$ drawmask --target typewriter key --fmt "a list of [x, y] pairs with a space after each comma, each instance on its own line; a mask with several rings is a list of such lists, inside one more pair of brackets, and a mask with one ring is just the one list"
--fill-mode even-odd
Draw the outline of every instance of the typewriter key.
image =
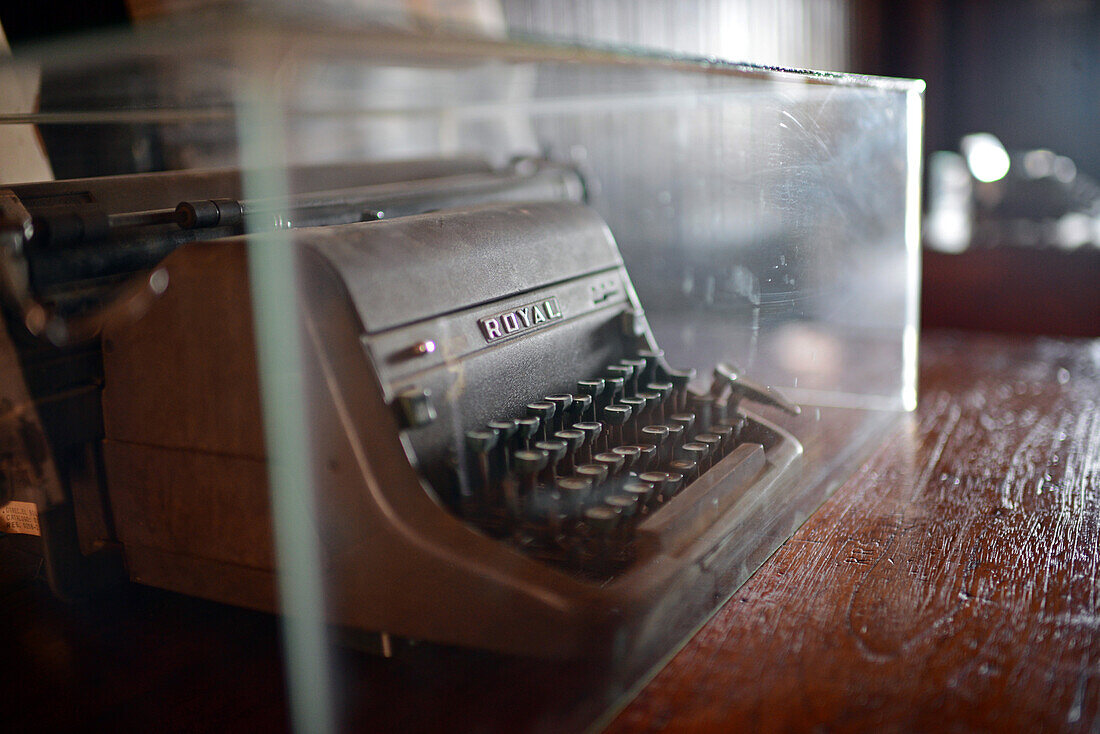
[[660, 394], [648, 391], [642, 391], [638, 393], [638, 398], [646, 400], [646, 405], [640, 417], [640, 419], [646, 423], [653, 423], [656, 415], [658, 406], [660, 401]]
[[513, 455], [513, 459], [517, 474], [523, 477], [530, 477], [545, 467], [549, 459], [549, 452], [542, 450], [524, 450], [522, 451], [516, 451]]
[[539, 418], [528, 417], [515, 420], [517, 427], [517, 431], [515, 435], [513, 444], [517, 450], [529, 450], [532, 438], [535, 436], [540, 426], [540, 422]]
[[632, 520], [636, 513], [637, 509], [634, 500], [621, 495], [613, 495], [604, 500], [605, 505], [615, 510], [619, 517], [616, 530], [614, 532], [617, 543], [622, 543], [628, 540], [633, 526]]
[[631, 383], [632, 378], [634, 374], [634, 368], [628, 365], [620, 364], [618, 365], [612, 365], [606, 368], [605, 374], [607, 378], [618, 378], [622, 380], [623, 389], [622, 393], [622, 397], [633, 397], [634, 390]]
[[511, 447], [513, 438], [518, 429], [518, 425], [514, 419], [490, 421], [487, 425], [489, 430], [497, 431], [499, 437], [494, 455], [494, 474], [498, 480], [511, 471]]
[[631, 397], [636, 397], [639, 387], [640, 381], [646, 365], [645, 360], [635, 359], [622, 359], [619, 364], [632, 368], [632, 372], [627, 393]]
[[556, 408], [554, 420], [553, 432], [557, 432], [565, 429], [567, 419], [573, 403], [573, 396], [569, 394], [548, 395], [543, 401], [554, 404]]
[[605, 377], [605, 388], [603, 405], [614, 405], [618, 403], [623, 396], [624, 386], [624, 378], [617, 376]]
[[592, 490], [593, 483], [590, 477], [577, 476], [575, 477], [563, 477], [558, 479], [556, 485], [560, 500], [560, 508], [568, 523], [580, 517], [586, 501]]
[[511, 439], [518, 429], [518, 425], [514, 419], [505, 419], [503, 420], [496, 420], [490, 421], [487, 425], [489, 429], [496, 431], [500, 434], [501, 441], [507, 441]]
[[486, 431], [468, 431], [465, 435], [466, 446], [476, 457], [478, 467], [481, 497], [482, 502], [490, 502], [494, 499], [491, 495], [490, 462], [489, 455], [491, 451], [497, 444], [499, 436], [498, 432], [494, 430]]
[[608, 405], [603, 408], [601, 412], [601, 416], [603, 420], [609, 427], [604, 443], [605, 449], [609, 450], [613, 447], [624, 443], [622, 429], [623, 425], [628, 421], [631, 415], [631, 410], [629, 407], [620, 405]]
[[603, 379], [598, 379], [594, 380], [581, 380], [577, 382], [577, 391], [581, 394], [588, 395], [592, 401], [590, 408], [589, 413], [581, 417], [587, 417], [592, 421], [596, 421], [596, 400], [604, 391], [605, 387], [605, 383]]
[[644, 385], [657, 380], [657, 372], [664, 354], [663, 350], [657, 349], [655, 350], [642, 350], [638, 352], [639, 359], [644, 359], [646, 363], [645, 369], [638, 384]]
[[597, 463], [589, 463], [577, 467], [575, 471], [575, 476], [589, 479], [592, 483], [594, 489], [598, 489], [607, 479], [609, 474], [609, 470], [607, 466]]
[[539, 441], [534, 444], [535, 449], [547, 452], [548, 456], [547, 463], [542, 472], [540, 479], [541, 483], [553, 487], [557, 477], [557, 466], [567, 452], [567, 445], [564, 441], [556, 440], [549, 441]]
[[620, 399], [619, 404], [631, 409], [631, 418], [624, 427], [623, 431], [624, 435], [624, 440], [628, 440], [634, 443], [638, 443], [638, 431], [641, 419], [641, 414], [645, 407], [646, 403], [645, 399], [634, 397]]
[[663, 382], [654, 382], [646, 385], [646, 390], [649, 392], [657, 393], [660, 397], [657, 407], [656, 423], [665, 423], [665, 410], [666, 404], [673, 391], [673, 387], [671, 383]]
[[679, 448], [684, 442], [684, 429], [682, 425], [670, 422], [664, 425], [669, 431], [667, 442], [666, 458], [669, 460], [673, 459], [676, 455]]
[[721, 439], [719, 450], [721, 456], [723, 456], [732, 448], [733, 438], [733, 428], [728, 424], [721, 423], [710, 426], [707, 430], [708, 433], [716, 435]]
[[635, 515], [641, 515], [645, 510], [646, 500], [650, 491], [650, 486], [636, 479], [632, 479], [625, 484], [620, 492], [620, 496], [628, 497], [636, 505]]
[[623, 468], [625, 463], [625, 458], [614, 452], [604, 452], [593, 457], [593, 463], [601, 464], [607, 467], [609, 476], [613, 478], [619, 475]]
[[625, 519], [631, 518], [635, 513], [637, 508], [634, 499], [619, 494], [610, 496], [604, 500], [605, 504], [614, 508], [617, 508], [620, 518]]
[[722, 440], [720, 436], [710, 433], [703, 433], [695, 436], [695, 442], [707, 446], [708, 450], [704, 471], [708, 470], [722, 459], [721, 448]]
[[685, 441], [691, 440], [693, 434], [696, 418], [694, 413], [677, 413], [669, 417], [669, 423], [677, 424], [682, 426], [684, 430], [683, 436]]
[[548, 452], [540, 450], [538, 451], [516, 451], [513, 456], [513, 462], [519, 481], [515, 507], [517, 519], [524, 515], [538, 486], [538, 474], [547, 464], [549, 457]]
[[556, 412], [556, 406], [553, 402], [540, 401], [526, 405], [526, 412], [528, 417], [535, 418], [539, 421], [539, 427], [538, 432], [541, 440], [548, 440], [549, 435], [553, 432], [553, 419]]
[[685, 486], [691, 484], [699, 477], [698, 466], [695, 461], [684, 459], [677, 459], [669, 462], [669, 472], [680, 474], [684, 479]]
[[654, 462], [657, 466], [661, 466], [666, 463], [668, 459], [666, 443], [670, 432], [666, 426], [660, 425], [651, 425], [641, 428], [640, 443], [653, 445], [656, 449]]
[[657, 451], [656, 447], [651, 444], [639, 444], [635, 446], [639, 451], [639, 457], [635, 465], [635, 471], [638, 473], [646, 472], [653, 468]]
[[692, 368], [684, 370], [667, 370], [668, 380], [673, 386], [673, 411], [679, 413], [683, 412], [687, 410], [687, 390], [688, 384], [696, 377], [696, 371]]
[[664, 472], [646, 472], [638, 475], [638, 479], [646, 488], [645, 506], [650, 509], [654, 508], [657, 504], [666, 482], [669, 480], [669, 475]]
[[612, 453], [622, 456], [624, 463], [622, 470], [623, 474], [629, 473], [634, 467], [640, 455], [640, 451], [638, 447], [633, 445], [617, 446], [612, 449]]
[[564, 425], [568, 428], [577, 422], [584, 420], [584, 415], [588, 412], [592, 402], [592, 396], [585, 394], [575, 394], [571, 396], [573, 400], [572, 404], [568, 410], [568, 416], [566, 417]]
[[573, 430], [581, 431], [585, 437], [581, 459], [585, 462], [590, 462], [593, 455], [598, 452], [596, 449], [596, 443], [599, 436], [603, 430], [603, 424], [596, 422], [581, 422], [573, 425]]
[[662, 502], [668, 502], [680, 492], [684, 485], [684, 475], [674, 471], [668, 471], [668, 479], [663, 487], [661, 496]]
[[695, 462], [698, 468], [698, 475], [701, 476], [706, 470], [706, 459], [709, 453], [709, 449], [705, 444], [694, 442], [689, 442], [680, 447], [679, 454], [679, 459]]
[[489, 452], [497, 443], [499, 435], [498, 431], [490, 429], [482, 431], [467, 431], [465, 435], [467, 447], [473, 452], [477, 454], [484, 454]]
[[560, 465], [560, 473], [568, 475], [572, 473], [576, 462], [576, 451], [584, 444], [585, 438], [585, 434], [581, 431], [572, 429], [555, 432], [554, 439], [565, 442], [567, 449], [566, 453]]
[[689, 398], [690, 411], [696, 415], [696, 425], [701, 433], [703, 428], [713, 424], [713, 407], [715, 399], [713, 395], [692, 393]]

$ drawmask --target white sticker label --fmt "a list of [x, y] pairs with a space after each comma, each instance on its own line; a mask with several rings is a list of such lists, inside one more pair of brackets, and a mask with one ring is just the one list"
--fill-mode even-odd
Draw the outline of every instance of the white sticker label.
[[12, 501], [0, 507], [0, 532], [32, 535], [41, 536], [36, 505], [32, 502], [18, 501]]

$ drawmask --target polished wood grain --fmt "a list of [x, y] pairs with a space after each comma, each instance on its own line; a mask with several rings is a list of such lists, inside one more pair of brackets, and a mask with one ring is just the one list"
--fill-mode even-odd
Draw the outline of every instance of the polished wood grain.
[[916, 415], [784, 545], [611, 725], [609, 732], [665, 731], [910, 730], [1097, 731], [1100, 718], [1100, 342], [1063, 342], [936, 334], [924, 340], [921, 406]]
[[[734, 596], [608, 726], [613, 734], [660, 731], [1095, 731], [1100, 728], [1100, 527], [1100, 342], [1039, 340], [939, 332], [923, 339], [921, 407]], [[277, 617], [133, 585], [82, 604], [65, 605], [34, 584], [0, 597], [0, 669], [8, 683], [0, 688], [0, 708], [6, 730], [125, 731], [278, 731], [288, 728]], [[560, 731], [574, 728], [560, 704], [582, 700], [599, 684], [592, 671], [422, 644], [388, 660], [342, 648], [332, 652], [340, 723], [350, 731]]]

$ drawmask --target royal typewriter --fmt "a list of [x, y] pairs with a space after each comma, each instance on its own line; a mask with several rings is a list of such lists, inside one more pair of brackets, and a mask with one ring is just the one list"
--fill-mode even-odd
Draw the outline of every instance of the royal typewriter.
[[291, 238], [298, 267], [318, 543], [327, 621], [336, 628], [552, 658], [612, 657], [630, 649], [657, 649], [696, 625], [746, 572], [744, 554], [734, 553], [743, 511], [799, 479], [802, 449], [796, 437], [753, 412], [753, 405], [797, 415], [799, 407], [729, 362], [705, 372], [678, 368], [656, 342], [611, 230], [586, 200], [585, 180], [573, 167], [528, 157], [494, 169], [480, 160], [458, 158], [290, 169], [285, 198], [248, 199], [237, 170], [147, 174], [10, 186], [1, 192], [5, 312], [73, 508], [52, 534], [55, 585], [65, 594], [65, 572], [95, 554], [119, 556], [133, 581], [239, 605], [277, 612], [277, 574], [247, 255], [249, 244], [273, 231]]

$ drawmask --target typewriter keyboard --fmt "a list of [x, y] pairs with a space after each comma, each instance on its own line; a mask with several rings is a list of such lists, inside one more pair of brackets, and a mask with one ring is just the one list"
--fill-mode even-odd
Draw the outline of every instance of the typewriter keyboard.
[[715, 367], [709, 391], [688, 390], [696, 371], [666, 368], [660, 351], [645, 351], [607, 367], [602, 375], [576, 381], [575, 392], [548, 395], [465, 435], [465, 462], [453, 457], [460, 499], [458, 513], [493, 537], [503, 538], [527, 554], [593, 579], [609, 579], [630, 566], [645, 550], [638, 529], [657, 524], [663, 509], [690, 491], [716, 467], [723, 466], [722, 476], [739, 469], [747, 481], [763, 467], [761, 448], [742, 439], [746, 418], [737, 408], [742, 398], [769, 404], [795, 414], [799, 410], [772, 389], [755, 384], [726, 364]]

